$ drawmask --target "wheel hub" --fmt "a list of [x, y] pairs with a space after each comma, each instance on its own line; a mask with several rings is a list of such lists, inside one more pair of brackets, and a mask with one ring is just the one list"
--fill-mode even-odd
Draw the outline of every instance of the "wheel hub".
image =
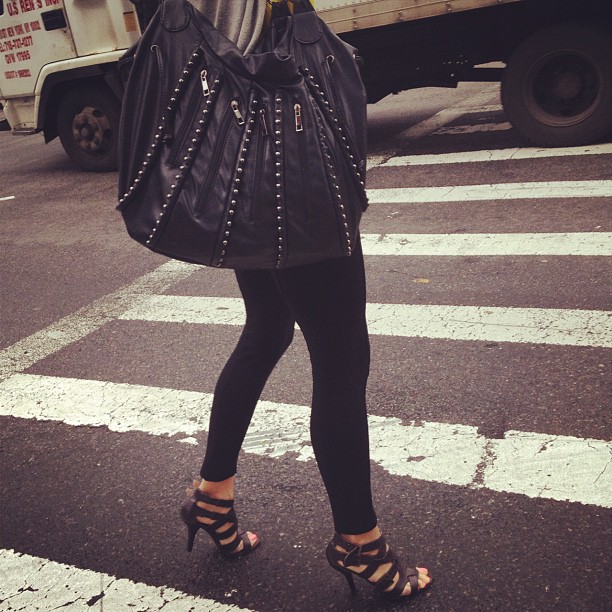
[[111, 126], [107, 117], [98, 109], [92, 106], [86, 106], [74, 117], [72, 127], [74, 140], [82, 150], [92, 155], [100, 156], [106, 153], [110, 146], [111, 140], [110, 136], [111, 132]]
[[569, 101], [579, 96], [583, 86], [581, 79], [578, 74], [571, 72], [565, 72], [558, 77], [553, 85], [552, 92], [553, 95], [562, 100]]
[[563, 51], [544, 57], [532, 67], [526, 84], [528, 89], [527, 96], [534, 116], [543, 123], [551, 126], [566, 127], [580, 123], [593, 113], [597, 107], [602, 88], [601, 75], [597, 67], [588, 58], [573, 52]]

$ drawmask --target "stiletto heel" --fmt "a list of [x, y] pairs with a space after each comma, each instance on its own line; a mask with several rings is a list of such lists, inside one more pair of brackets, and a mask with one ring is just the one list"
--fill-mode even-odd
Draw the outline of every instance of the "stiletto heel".
[[[192, 551], [195, 537], [200, 529], [206, 531], [222, 554], [230, 558], [240, 557], [246, 555], [259, 545], [259, 539], [254, 545], [247, 533], [243, 532], [238, 533], [238, 522], [233, 506], [234, 500], [222, 500], [209, 497], [197, 487], [187, 500], [182, 505], [180, 514], [188, 529], [187, 548], [188, 553]], [[229, 508], [228, 512], [216, 512], [200, 507], [197, 502], [202, 502], [220, 509]], [[212, 522], [200, 522], [197, 517], [207, 518]], [[222, 528], [229, 524], [227, 528]]]
[[345, 577], [347, 581], [352, 594], [355, 595], [357, 594], [357, 590], [355, 585], [353, 575], [349, 572], [351, 571], [347, 571], [342, 573]]
[[[418, 582], [418, 568], [404, 568], [387, 544], [383, 536], [369, 543], [359, 546], [349, 542], [336, 533], [326, 548], [326, 557], [331, 567], [345, 576], [352, 594], [356, 594], [356, 588], [354, 582], [354, 576], [364, 579], [373, 587], [375, 592], [392, 599], [398, 599], [404, 597], [403, 593], [408, 583], [411, 587], [410, 596], [414, 595], [420, 590]], [[390, 565], [389, 569], [376, 579], [371, 579], [379, 569], [384, 564]], [[360, 571], [349, 569], [353, 567], [357, 568], [361, 566], [366, 567]]]
[[352, 573], [347, 569], [345, 569], [335, 564], [335, 562], [330, 558], [328, 550], [326, 551], [328, 560], [332, 568], [340, 573], [346, 578], [347, 582], [352, 594], [355, 595], [357, 592]]
[[187, 550], [188, 552], [192, 552], [194, 540], [199, 528], [197, 525], [187, 525], [188, 529], [188, 535]]

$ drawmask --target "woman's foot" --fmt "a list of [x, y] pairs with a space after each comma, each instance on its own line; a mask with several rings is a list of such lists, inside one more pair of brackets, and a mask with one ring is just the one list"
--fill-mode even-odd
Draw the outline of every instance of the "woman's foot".
[[394, 598], [408, 597], [427, 587], [432, 581], [427, 569], [419, 567], [405, 569], [386, 543], [378, 527], [370, 531], [359, 535], [345, 534], [337, 534], [329, 544], [327, 550], [327, 558], [331, 566], [345, 575], [353, 592], [355, 592], [353, 576], [358, 576], [368, 581], [376, 590], [385, 595]]
[[181, 516], [188, 529], [187, 551], [191, 551], [195, 537], [200, 529], [206, 531], [224, 556], [233, 558], [246, 555], [260, 544], [259, 538], [251, 532], [238, 532], [238, 520], [233, 507], [234, 501], [234, 477], [221, 482], [194, 481], [193, 489], [187, 491], [189, 495], [181, 507]]
[[[223, 500], [232, 501], [234, 498], [234, 489], [235, 477], [231, 477], [223, 481], [219, 482], [205, 481], [194, 481], [193, 485], [194, 489], [198, 489], [211, 498], [218, 500]], [[231, 510], [230, 506], [226, 508], [200, 501], [198, 501], [197, 506], [208, 511], [223, 514], [227, 513]], [[252, 548], [256, 547], [261, 543], [258, 537], [254, 532], [247, 531], [246, 533], [251, 543]], [[213, 519], [200, 516], [196, 516], [198, 521], [209, 525], [213, 523]], [[227, 523], [220, 527], [217, 531], [222, 533], [231, 528], [232, 523]], [[226, 540], [220, 540], [223, 545], [231, 542], [239, 535], [235, 534]], [[236, 549], [236, 553], [240, 553], [243, 550], [244, 544], [241, 540]]]

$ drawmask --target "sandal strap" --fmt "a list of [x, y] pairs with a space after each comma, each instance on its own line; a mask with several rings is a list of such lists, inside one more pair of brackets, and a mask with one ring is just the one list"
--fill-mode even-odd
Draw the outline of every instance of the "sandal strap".
[[234, 504], [234, 500], [225, 500], [213, 498], [209, 496], [199, 489], [194, 489], [194, 494], [197, 501], [202, 502], [219, 507], [224, 508], [231, 508]]
[[[233, 541], [228, 544], [221, 546], [222, 550], [224, 550], [226, 555], [231, 557], [238, 556], [242, 556], [246, 554], [251, 550], [252, 546], [251, 541], [246, 532], [241, 532]], [[242, 548], [238, 551], [237, 549], [240, 544], [241, 541], [243, 544]], [[232, 549], [229, 550], [231, 544]]]
[[[400, 571], [400, 577], [395, 587], [391, 591], [387, 591], [393, 584], [399, 570], [397, 562], [394, 560], [391, 566], [386, 573], [379, 577], [374, 583], [373, 592], [384, 592], [385, 594], [394, 596], [396, 591], [402, 581]], [[399, 591], [399, 593], [403, 592], [403, 586]]]
[[[336, 533], [332, 539], [333, 551], [337, 561], [342, 561], [345, 567], [350, 566], [369, 565], [374, 564], [377, 566], [383, 562], [380, 560], [386, 558], [387, 546], [386, 541], [383, 535], [371, 542], [361, 545], [352, 544]], [[369, 553], [377, 550], [377, 555], [363, 555], [363, 553]], [[345, 553], [341, 550], [336, 550], [339, 547], [348, 552]]]
[[232, 508], [229, 512], [225, 513], [216, 512], [205, 508], [202, 508], [195, 503], [193, 514], [200, 517], [206, 518], [222, 523], [237, 522], [236, 514], [234, 509]]

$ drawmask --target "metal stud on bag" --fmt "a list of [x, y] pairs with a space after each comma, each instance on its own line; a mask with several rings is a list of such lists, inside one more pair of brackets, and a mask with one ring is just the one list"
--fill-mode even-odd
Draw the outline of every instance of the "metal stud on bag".
[[277, 222], [277, 248], [276, 267], [281, 268], [285, 255], [284, 237], [285, 231], [284, 227], [285, 205], [283, 194], [283, 186], [280, 178], [282, 175], [282, 142], [281, 137], [282, 117], [282, 97], [278, 93], [275, 98], [275, 137], [273, 141], [274, 145], [274, 153], [276, 160], [276, 181], [275, 185], [276, 193], [277, 214], [276, 218]]

